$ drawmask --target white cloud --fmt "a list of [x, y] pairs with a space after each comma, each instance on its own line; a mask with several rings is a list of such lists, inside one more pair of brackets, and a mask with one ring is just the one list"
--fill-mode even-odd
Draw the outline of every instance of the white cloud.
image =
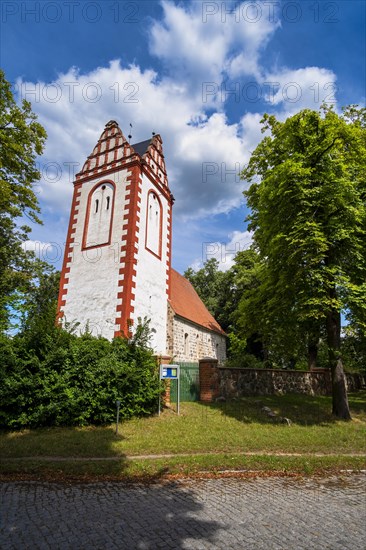
[[260, 60], [263, 51], [275, 32], [281, 25], [279, 17], [279, 5], [273, 2], [271, 7], [269, 2], [262, 2], [243, 2], [236, 6], [235, 17], [236, 25], [232, 24], [231, 28], [233, 32], [232, 39], [234, 45], [234, 52], [227, 66], [227, 72], [231, 78], [236, 78], [244, 76], [255, 76], [259, 81], [263, 72]]
[[323, 68], [315, 67], [307, 67], [294, 70], [286, 69], [271, 73], [267, 73], [265, 77], [266, 86], [263, 84], [265, 92], [265, 98], [267, 102], [275, 106], [282, 108], [287, 116], [305, 108], [313, 108], [318, 109], [323, 102], [330, 104], [336, 104], [336, 75], [331, 71]]
[[[129, 131], [129, 123], [133, 124], [132, 143], [149, 138], [153, 131], [162, 135], [170, 185], [175, 198], [174, 216], [177, 221], [207, 219], [213, 215], [228, 212], [242, 203], [245, 183], [238, 176], [262, 136], [259, 123], [263, 112], [246, 113], [236, 122], [229, 121], [225, 113], [227, 97], [219, 93], [226, 77], [239, 79], [249, 75], [260, 91], [262, 97], [281, 119], [305, 107], [318, 108], [322, 100], [331, 99], [336, 78], [332, 72], [318, 67], [265, 69], [261, 59], [262, 52], [280, 24], [279, 19], [269, 17], [264, 3], [255, 3], [262, 8], [262, 16], [254, 23], [249, 2], [240, 4], [233, 2], [234, 15], [224, 14], [221, 2], [213, 2], [215, 14], [203, 13], [210, 3], [194, 2], [179, 5], [163, 0], [163, 20], [151, 22], [150, 51], [166, 65], [162, 76], [153, 70], [143, 70], [136, 64], [124, 65], [117, 59], [88, 73], [81, 73], [74, 67], [51, 82], [18, 82], [20, 95], [30, 100], [48, 134], [45, 152], [41, 161], [42, 180], [38, 189], [43, 212], [63, 220], [65, 236], [72, 192], [72, 181], [96, 143], [106, 123], [111, 119], [117, 120], [126, 135]], [[213, 93], [202, 98], [202, 87], [204, 82], [213, 84]], [[267, 82], [278, 82], [270, 94]], [[37, 232], [40, 239], [47, 240], [50, 236]]]
[[266, 3], [258, 2], [193, 2], [189, 4], [179, 5], [163, 0], [161, 4], [163, 8], [163, 21], [154, 21], [151, 30], [150, 52], [165, 62], [170, 74], [180, 81], [185, 81], [188, 77], [194, 90], [199, 93], [203, 83], [221, 84], [225, 72], [233, 79], [245, 75], [260, 76], [261, 72], [259, 65], [260, 54], [280, 24], [279, 19], [269, 12]]
[[248, 249], [252, 243], [252, 232], [248, 231], [234, 231], [228, 235], [228, 242], [211, 242], [203, 243], [202, 255], [202, 259], [195, 259], [192, 263], [190, 267], [196, 271], [203, 267], [204, 263], [214, 257], [219, 263], [219, 269], [222, 271], [228, 271], [234, 264], [234, 259], [236, 254], [241, 251]]
[[[93, 148], [107, 121], [114, 118], [119, 122], [123, 131], [128, 134], [129, 122], [133, 123], [133, 141], [143, 140], [151, 136], [152, 131], [161, 133], [170, 153], [179, 133], [183, 132], [193, 113], [197, 113], [197, 107], [192, 102], [186, 89], [181, 86], [175, 86], [168, 80], [161, 83], [156, 83], [156, 73], [150, 70], [144, 72], [135, 66], [121, 67], [120, 62], [116, 59], [106, 67], [98, 68], [89, 73], [81, 75], [73, 68], [67, 74], [60, 74], [57, 80], [50, 84], [42, 82], [34, 83], [18, 81], [18, 87], [21, 97], [32, 100], [33, 109], [37, 112], [40, 121], [46, 128], [48, 135], [45, 151], [42, 160], [42, 181], [40, 185], [40, 198], [50, 209], [67, 212], [69, 208], [74, 175], [81, 167]], [[52, 91], [57, 93], [57, 101], [50, 101]]]
[[[48, 138], [41, 165], [42, 179], [39, 188], [39, 196], [48, 211], [68, 213], [72, 191], [72, 181], [97, 141], [107, 121], [113, 119], [119, 121], [122, 130], [127, 134], [129, 130], [129, 122], [133, 123], [132, 142], [143, 140], [151, 136], [152, 130], [162, 134], [171, 188], [177, 199], [175, 212], [177, 216], [183, 215], [187, 217], [213, 213], [226, 212], [237, 203], [241, 196], [241, 186], [236, 169], [245, 157], [242, 139], [238, 134], [239, 128], [236, 124], [229, 125], [223, 114], [215, 113], [209, 117], [205, 115], [200, 101], [190, 96], [189, 85], [173, 84], [169, 77], [158, 82], [154, 71], [142, 71], [137, 66], [122, 67], [119, 61], [112, 61], [108, 67], [96, 69], [90, 73], [81, 75], [73, 68], [66, 74], [61, 74], [51, 86], [43, 82], [36, 83], [39, 101], [32, 104], [47, 132]], [[33, 84], [19, 81], [18, 86], [22, 96], [29, 99]], [[215, 163], [215, 174], [202, 175], [207, 163]], [[54, 103], [46, 100], [51, 96], [51, 90], [58, 92], [58, 101]]]
[[204, 24], [202, 17], [202, 8], [199, 2], [179, 6], [164, 0], [162, 4], [164, 14], [163, 21], [155, 21], [152, 26], [151, 31], [150, 51], [165, 62], [169, 69], [169, 73], [174, 75], [180, 81], [185, 80], [188, 74], [190, 80], [207, 81], [221, 81], [221, 74], [224, 67], [229, 45], [229, 39], [227, 35], [227, 25], [222, 25], [215, 19], [210, 19]]
[[248, 158], [243, 145], [243, 141], [238, 134], [239, 128], [237, 124], [229, 125], [224, 114], [215, 113], [201, 127], [189, 127], [181, 136], [175, 152], [175, 157], [172, 161], [180, 168], [182, 175], [182, 184], [176, 190], [177, 206], [177, 211], [187, 218], [227, 212], [241, 201], [242, 195], [243, 182], [241, 182], [239, 174]]

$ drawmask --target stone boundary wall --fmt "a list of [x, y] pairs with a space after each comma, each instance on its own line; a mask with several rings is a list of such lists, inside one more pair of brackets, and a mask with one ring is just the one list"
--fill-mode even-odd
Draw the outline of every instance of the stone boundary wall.
[[[318, 371], [298, 371], [263, 369], [235, 369], [219, 368], [219, 394], [226, 398], [243, 396], [244, 395], [257, 395], [295, 393], [311, 395], [330, 395], [332, 390], [331, 385], [331, 378], [330, 371], [326, 370]], [[346, 374], [347, 386], [349, 391], [354, 391], [361, 388], [365, 383], [365, 379], [361, 375], [355, 374]]]
[[[310, 371], [303, 371], [268, 369], [243, 369], [219, 367], [214, 359], [205, 358], [200, 363], [200, 400], [209, 402], [221, 397], [227, 399], [249, 395], [264, 395], [294, 393], [313, 395], [331, 395], [331, 380], [330, 371], [326, 370]], [[348, 391], [356, 391], [366, 386], [366, 377], [360, 374], [346, 374]]]

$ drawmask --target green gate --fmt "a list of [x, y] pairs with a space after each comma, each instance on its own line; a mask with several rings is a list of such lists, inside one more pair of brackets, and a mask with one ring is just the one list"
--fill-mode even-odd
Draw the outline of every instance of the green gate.
[[[199, 367], [198, 363], [176, 363], [180, 365], [180, 401], [199, 401]], [[176, 404], [177, 400], [177, 381], [171, 379], [171, 402]]]

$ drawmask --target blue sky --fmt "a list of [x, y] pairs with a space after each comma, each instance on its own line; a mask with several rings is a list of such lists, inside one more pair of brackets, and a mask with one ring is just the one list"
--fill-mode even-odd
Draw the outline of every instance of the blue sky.
[[1, 5], [1, 38], [0, 61], [19, 98], [28, 99], [48, 133], [47, 145], [40, 161], [42, 179], [36, 189], [42, 209], [43, 227], [34, 227], [28, 246], [59, 268], [66, 236], [73, 177], [91, 151], [108, 120], [115, 118], [126, 135], [132, 122], [133, 142], [149, 138], [154, 130], [162, 135], [170, 185], [176, 200], [173, 217], [173, 266], [182, 272], [189, 266], [199, 267], [206, 258], [217, 257], [223, 270], [230, 266], [235, 252], [249, 246], [250, 235], [244, 222], [247, 212], [242, 192], [247, 184], [237, 176], [261, 137], [259, 122], [264, 112], [274, 113], [282, 120], [304, 108], [318, 108], [323, 101], [333, 104], [337, 110], [349, 103], [365, 104], [366, 75], [365, 70], [365, 1], [234, 2], [210, 1], [129, 1], [107, 0], [100, 2], [78, 0], [40, 1], [3, 1]]

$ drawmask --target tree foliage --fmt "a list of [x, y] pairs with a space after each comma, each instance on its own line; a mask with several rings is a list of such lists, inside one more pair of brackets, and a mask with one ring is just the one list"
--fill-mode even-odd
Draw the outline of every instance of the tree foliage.
[[228, 300], [232, 298], [231, 285], [231, 279], [229, 273], [219, 270], [219, 262], [214, 258], [207, 260], [202, 268], [196, 271], [189, 267], [183, 275], [189, 280], [204, 303], [210, 312], [220, 324], [225, 331], [228, 330], [230, 323], [230, 314], [232, 306]]
[[207, 260], [201, 269], [195, 271], [191, 268], [187, 269], [184, 275], [192, 284], [206, 306], [228, 335], [228, 354], [230, 358], [230, 364], [236, 366], [246, 364], [261, 366], [260, 361], [264, 359], [263, 346], [258, 328], [261, 323], [258, 316], [257, 305], [251, 302], [257, 295], [259, 281], [260, 259], [256, 251], [252, 248], [238, 252], [234, 259], [232, 267], [225, 271], [220, 271], [218, 261], [214, 258]]
[[0, 330], [6, 330], [9, 326], [9, 309], [17, 298], [17, 293], [26, 293], [35, 271], [39, 266], [33, 255], [24, 251], [21, 245], [27, 240], [30, 230], [28, 226], [18, 222], [25, 217], [36, 223], [41, 223], [38, 216], [39, 207], [33, 184], [41, 178], [36, 162], [37, 156], [42, 153], [46, 137], [45, 129], [37, 122], [37, 116], [32, 112], [30, 103], [24, 100], [20, 106], [16, 104], [9, 84], [5, 78], [4, 72], [0, 70]]
[[30, 287], [26, 295], [22, 297], [22, 303], [20, 307], [22, 314], [20, 327], [16, 341], [22, 342], [22, 346], [33, 352], [36, 355], [41, 358], [45, 357], [47, 351], [51, 343], [59, 338], [60, 332], [55, 322], [57, 310], [57, 303], [60, 279], [60, 272], [56, 272], [50, 269], [46, 266], [42, 266], [42, 268]]
[[273, 116], [265, 115], [262, 121], [262, 130], [269, 132], [253, 153], [249, 163], [242, 173], [242, 178], [252, 183], [245, 193], [251, 211], [249, 227], [254, 231], [254, 243], [266, 265], [266, 274], [262, 289], [269, 297], [269, 311], [278, 314], [284, 329], [294, 322], [304, 331], [326, 329], [333, 388], [333, 413], [340, 417], [350, 418], [340, 348], [340, 316], [342, 310], [351, 310], [364, 330], [366, 306], [366, 141], [365, 110], [350, 106], [341, 117], [331, 109], [323, 107], [321, 112], [304, 110], [281, 123]]
[[[365, 368], [366, 316], [366, 282], [365, 146], [366, 110], [350, 105], [340, 116], [325, 107], [319, 112], [305, 110], [282, 123], [267, 114], [262, 120], [263, 130], [269, 132], [254, 152], [248, 166], [241, 175], [252, 184], [246, 194], [251, 211], [250, 228], [254, 230], [254, 246], [236, 255], [232, 268], [224, 273], [219, 271], [219, 263], [212, 259], [199, 271], [187, 270], [186, 274], [207, 306], [229, 335], [229, 364], [236, 366], [259, 366], [291, 368], [331, 367], [333, 383], [333, 411], [338, 417], [349, 418], [349, 413], [344, 382], [343, 361], [348, 371], [363, 372]], [[340, 317], [342, 311], [348, 321], [346, 333], [341, 336]]]
[[36, 163], [37, 156], [42, 154], [46, 136], [44, 128], [37, 122], [37, 118], [31, 109], [31, 104], [25, 99], [19, 107], [14, 100], [10, 85], [5, 78], [4, 72], [0, 70], [0, 179], [1, 185], [0, 210], [15, 218], [25, 214], [34, 221], [40, 222], [38, 217], [39, 209], [37, 198], [32, 185], [41, 178]]

